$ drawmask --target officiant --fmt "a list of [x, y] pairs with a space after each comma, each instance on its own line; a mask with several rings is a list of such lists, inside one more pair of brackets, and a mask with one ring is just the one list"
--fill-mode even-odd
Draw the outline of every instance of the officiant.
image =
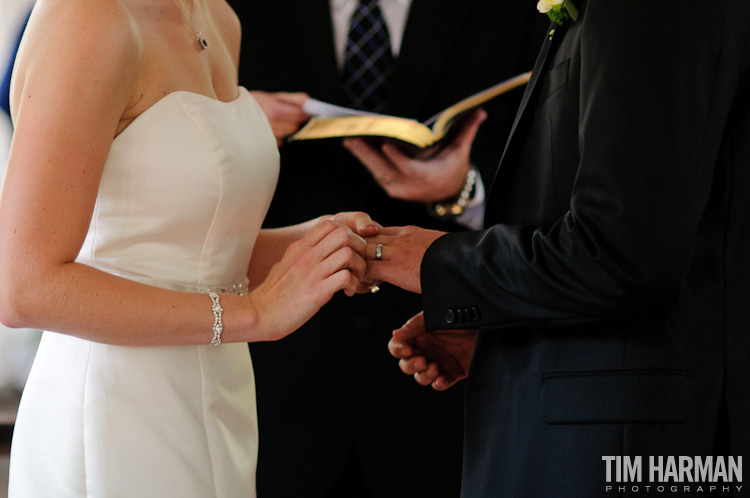
[[[420, 297], [385, 284], [378, 293], [332, 302], [296, 335], [277, 343], [251, 345], [256, 377], [260, 435], [258, 497], [264, 498], [284, 496], [325, 497], [457, 497], [461, 471], [463, 406], [461, 391], [442, 396], [403, 382], [385, 347], [392, 330], [421, 308]], [[298, 0], [284, 2], [232, 1], [244, 27], [239, 82], [249, 88], [269, 92], [303, 92], [324, 102], [424, 120], [460, 99], [531, 68], [546, 26], [520, 1], [386, 0], [369, 2], [354, 0]], [[347, 209], [363, 210], [382, 224], [421, 224], [452, 232], [479, 226], [483, 212], [481, 185], [490, 181], [507, 136], [522, 90], [486, 107], [487, 119], [477, 112], [459, 140], [449, 145], [430, 163], [411, 162], [400, 155], [395, 161], [377, 148], [382, 161], [371, 170], [354, 158], [339, 140], [284, 144], [281, 148], [281, 177], [267, 220], [267, 226], [278, 226], [318, 214]], [[440, 217], [435, 212], [443, 206], [454, 206], [464, 191], [473, 199], [469, 206]], [[406, 441], [396, 433], [404, 423], [417, 428]], [[374, 70], [357, 77], [362, 61]], [[362, 32], [373, 34], [366, 42], [355, 37]], [[371, 53], [355, 47], [371, 47]]]

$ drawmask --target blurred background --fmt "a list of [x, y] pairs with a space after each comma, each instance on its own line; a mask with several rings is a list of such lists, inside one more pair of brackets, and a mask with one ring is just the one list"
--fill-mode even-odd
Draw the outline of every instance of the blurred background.
[[[28, 374], [38, 343], [40, 332], [25, 330], [12, 330], [0, 325], [0, 498], [7, 497], [7, 484], [10, 441], [20, 394]], [[34, 0], [0, 0], [0, 185], [4, 176], [12, 132], [12, 127], [8, 110], [8, 90], [10, 71], [20, 37]]]

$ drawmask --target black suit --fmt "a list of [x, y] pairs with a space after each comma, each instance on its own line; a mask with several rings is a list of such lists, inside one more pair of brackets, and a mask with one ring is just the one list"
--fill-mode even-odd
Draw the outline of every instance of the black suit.
[[[460, 390], [443, 395], [421, 388], [403, 377], [387, 352], [387, 343], [392, 331], [421, 309], [420, 297], [386, 285], [378, 294], [352, 297], [338, 296], [300, 330], [276, 344], [252, 344], [258, 396], [260, 436], [258, 487], [259, 498], [326, 496], [343, 474], [363, 473], [360, 491], [383, 497], [456, 496], [460, 485], [463, 409]], [[385, 113], [425, 119], [467, 95], [531, 68], [547, 23], [531, 26], [540, 19], [523, 4], [491, 0], [413, 0]], [[239, 82], [248, 88], [269, 91], [304, 91], [321, 100], [344, 105], [334, 51], [328, 0], [233, 1], [244, 27]], [[342, 146], [340, 140], [327, 141], [285, 144], [282, 148], [280, 181], [266, 226], [281, 226], [340, 211], [363, 210], [384, 225], [420, 224], [456, 231], [460, 227], [432, 219], [423, 204], [390, 200], [366, 171]], [[508, 135], [522, 91], [486, 108], [491, 116], [481, 127], [471, 158], [489, 181], [503, 150], [496, 137]], [[396, 434], [401, 426], [413, 427], [413, 435], [406, 439]]]
[[624, 3], [592, 0], [578, 3], [580, 18], [561, 27], [545, 43], [489, 198], [485, 231], [443, 236], [428, 250], [421, 271], [428, 328], [465, 328], [463, 309], [478, 319], [470, 326], [480, 328], [468, 384], [463, 497], [573, 497], [620, 496], [617, 492], [605, 494], [605, 456], [748, 455], [750, 398], [750, 93], [750, 3], [745, 0], [718, 0], [700, 8], [697, 1], [638, 0]]

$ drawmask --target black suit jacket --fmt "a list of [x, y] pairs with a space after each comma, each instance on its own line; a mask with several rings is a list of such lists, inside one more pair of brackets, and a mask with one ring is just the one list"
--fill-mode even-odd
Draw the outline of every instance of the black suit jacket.
[[[261, 443], [258, 472], [258, 497], [292, 496], [321, 497], [332, 487], [350, 455], [364, 463], [363, 478], [373, 496], [457, 496], [460, 483], [463, 413], [462, 392], [433, 393], [404, 378], [386, 349], [392, 331], [422, 309], [420, 297], [386, 285], [378, 294], [350, 297], [338, 296], [299, 331], [277, 343], [250, 345], [256, 372]], [[523, 3], [492, 0], [413, 0], [385, 113], [424, 120], [462, 98], [516, 74], [531, 69], [547, 24]], [[317, 99], [345, 105], [336, 65], [328, 0], [231, 1], [244, 26], [239, 82], [248, 88], [269, 91], [305, 91]], [[362, 210], [384, 225], [414, 224], [458, 231], [460, 226], [431, 219], [424, 205], [390, 199], [337, 140], [284, 144], [281, 150], [281, 171], [279, 184], [265, 225], [282, 226], [341, 211]], [[488, 185], [505, 144], [496, 137], [508, 135], [521, 95], [521, 90], [486, 107], [490, 117], [481, 127], [471, 159], [483, 172]], [[406, 441], [400, 434], [404, 427], [409, 427]]]
[[580, 19], [550, 29], [490, 194], [484, 232], [445, 235], [428, 250], [421, 269], [427, 325], [431, 328], [480, 328], [468, 385], [463, 497], [606, 497], [604, 456], [747, 455], [749, 446], [750, 394], [750, 228], [750, 3], [744, 0], [721, 0], [712, 3], [641, 0], [617, 4], [604, 0], [589, 0], [579, 5]]

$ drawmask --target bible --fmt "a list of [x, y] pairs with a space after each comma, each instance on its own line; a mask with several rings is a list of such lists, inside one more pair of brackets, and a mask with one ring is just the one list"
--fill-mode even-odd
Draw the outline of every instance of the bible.
[[448, 136], [465, 113], [509, 91], [526, 84], [529, 80], [531, 72], [525, 72], [468, 97], [450, 106], [423, 123], [413, 119], [365, 112], [332, 105], [309, 98], [302, 109], [312, 116], [309, 122], [288, 139], [294, 141], [351, 137], [371, 137], [394, 140], [407, 151], [419, 152], [437, 145]]

